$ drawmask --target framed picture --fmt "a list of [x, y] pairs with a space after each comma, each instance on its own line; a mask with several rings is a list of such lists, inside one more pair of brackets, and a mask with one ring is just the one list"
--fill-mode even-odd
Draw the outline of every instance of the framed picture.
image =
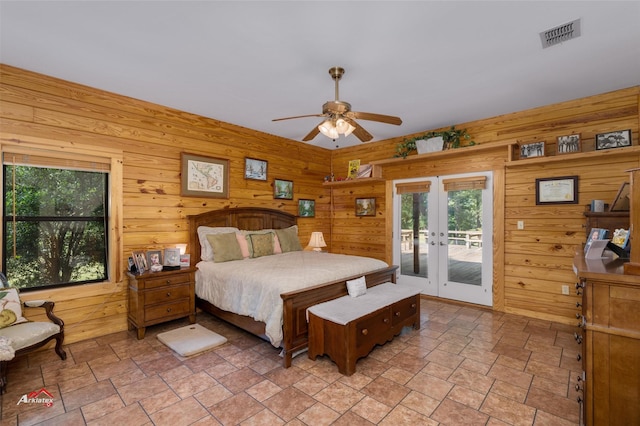
[[581, 140], [579, 134], [573, 134], [571, 135], [561, 136], [557, 138], [556, 153], [561, 154], [581, 152]]
[[347, 175], [347, 179], [356, 179], [357, 177], [360, 165], [360, 161], [359, 159], [357, 160], [353, 160], [349, 161], [348, 171]]
[[544, 140], [539, 142], [536, 142], [520, 144], [519, 149], [520, 147], [520, 158], [522, 159], [538, 157], [543, 157], [545, 154], [545, 144]]
[[143, 273], [148, 269], [145, 254], [143, 251], [133, 251], [132, 253], [133, 261], [135, 265], [138, 272], [139, 273]]
[[619, 211], [630, 211], [630, 182], [624, 182], [621, 186], [614, 200], [609, 209], [610, 212]]
[[293, 181], [277, 179], [275, 178], [273, 188], [274, 186], [274, 199], [282, 199], [293, 200]]
[[608, 230], [603, 228], [592, 228], [587, 238], [587, 240], [585, 244], [584, 250], [585, 254], [589, 249], [593, 241], [600, 240], [604, 240], [607, 238], [608, 234]]
[[376, 211], [375, 202], [375, 198], [356, 198], [355, 203], [355, 216], [375, 216], [375, 209]]
[[578, 176], [567, 176], [565, 177], [544, 178], [536, 179], [535, 183], [536, 187], [536, 205], [553, 204], [578, 204]]
[[151, 271], [157, 271], [162, 270], [162, 258], [160, 250], [153, 250], [151, 251], [147, 251], [146, 254], [147, 265]]
[[180, 248], [164, 248], [164, 260], [163, 265], [177, 267], [175, 266], [180, 266]]
[[611, 241], [612, 243], [623, 249], [626, 249], [629, 242], [629, 229], [625, 229], [621, 228], [622, 229], [615, 229]]
[[299, 199], [298, 204], [298, 217], [315, 217], [315, 200], [305, 199]]
[[229, 161], [225, 159], [212, 158], [185, 153], [181, 153], [181, 196], [188, 196], [206, 197], [217, 198], [229, 198]]
[[189, 267], [190, 265], [190, 254], [180, 254], [180, 267]]
[[596, 135], [596, 150], [600, 150], [616, 148], [630, 146], [632, 145], [631, 136], [631, 130], [615, 131]]
[[244, 175], [245, 179], [249, 179], [265, 181], [267, 180], [267, 161], [258, 159], [250, 158], [245, 158], [245, 173]]
[[368, 178], [372, 176], [372, 174], [373, 168], [371, 164], [366, 164], [364, 165], [360, 165], [358, 170], [357, 177], [358, 179], [363, 178]]

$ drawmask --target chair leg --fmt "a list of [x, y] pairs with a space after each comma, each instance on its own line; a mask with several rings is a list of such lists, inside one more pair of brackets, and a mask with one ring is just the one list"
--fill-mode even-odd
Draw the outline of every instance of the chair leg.
[[0, 361], [0, 395], [5, 394], [6, 390], [7, 382], [6, 376], [7, 370], [8, 361]]
[[64, 335], [65, 334], [61, 333], [56, 336], [56, 340], [55, 351], [62, 360], [66, 360], [67, 355], [65, 351], [62, 348], [62, 346], [64, 338]]

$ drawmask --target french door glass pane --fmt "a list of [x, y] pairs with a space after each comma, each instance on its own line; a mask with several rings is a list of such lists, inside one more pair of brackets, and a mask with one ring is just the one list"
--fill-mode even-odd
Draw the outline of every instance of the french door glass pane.
[[482, 190], [475, 189], [471, 190], [448, 191], [448, 281], [480, 286], [482, 285]]
[[405, 193], [401, 195], [401, 275], [405, 275], [421, 277], [427, 277], [428, 240], [427, 197], [428, 193]]

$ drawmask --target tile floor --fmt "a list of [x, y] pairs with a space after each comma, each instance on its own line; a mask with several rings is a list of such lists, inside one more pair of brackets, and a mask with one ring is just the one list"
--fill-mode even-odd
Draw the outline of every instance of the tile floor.
[[[576, 425], [579, 409], [574, 388], [581, 365], [575, 358], [579, 348], [573, 337], [574, 327], [423, 298], [420, 330], [407, 329], [399, 336], [358, 362], [353, 377], [342, 376], [326, 356], [311, 362], [304, 353], [295, 358], [291, 368], [284, 370], [277, 350], [267, 343], [202, 313], [198, 314], [198, 323], [228, 337], [229, 343], [196, 356], [182, 359], [154, 338], [157, 333], [189, 324], [182, 320], [149, 328], [145, 339], [138, 342], [133, 332], [122, 332], [65, 346], [69, 357], [63, 362], [50, 350], [15, 360], [9, 368], [7, 393], [2, 396], [0, 425], [221, 425], [422, 425]], [[17, 404], [22, 395], [44, 388], [54, 395], [53, 407], [40, 404]]]

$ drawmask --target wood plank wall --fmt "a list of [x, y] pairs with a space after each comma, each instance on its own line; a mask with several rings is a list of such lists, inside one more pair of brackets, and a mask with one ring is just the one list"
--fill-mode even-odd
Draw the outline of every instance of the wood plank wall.
[[[133, 250], [161, 249], [188, 242], [187, 216], [209, 210], [240, 206], [253, 206], [280, 209], [296, 215], [298, 199], [314, 199], [316, 203], [316, 217], [299, 219], [301, 244], [305, 247], [313, 230], [330, 234], [330, 191], [321, 185], [324, 176], [330, 173], [330, 151], [241, 127], [64, 81], [0, 64], [0, 132], [61, 141], [71, 141], [96, 146], [104, 144], [122, 150], [124, 161], [122, 197], [123, 201], [123, 263]], [[66, 342], [69, 343], [126, 329], [127, 298], [125, 281], [62, 289], [23, 293], [23, 299], [49, 298], [56, 301], [56, 311], [66, 322]], [[187, 197], [180, 196], [180, 152], [230, 159], [230, 199]], [[268, 182], [244, 179], [244, 157], [256, 158], [268, 161]], [[273, 178], [285, 179], [294, 181], [294, 200], [273, 200]]]
[[[640, 150], [638, 142], [640, 86], [467, 123], [454, 123], [458, 129], [466, 128], [478, 144], [494, 144], [498, 146], [511, 143], [546, 141], [546, 157], [509, 162], [509, 149], [483, 150], [470, 154], [461, 149], [422, 160], [383, 165], [383, 176], [387, 182], [366, 186], [342, 186], [333, 189], [334, 205], [332, 233], [334, 250], [357, 254], [365, 254], [391, 261], [392, 213], [389, 206], [393, 179], [441, 175], [486, 170], [494, 170], [494, 309], [572, 324], [575, 320], [577, 298], [573, 289], [575, 278], [572, 269], [572, 256], [585, 239], [583, 212], [592, 199], [613, 200], [622, 182], [629, 180], [626, 170], [640, 166]], [[577, 175], [579, 180], [579, 204], [538, 206], [535, 202], [535, 178]], [[349, 160], [360, 159], [362, 163], [393, 158], [396, 144], [404, 138], [396, 138], [333, 151], [332, 170], [346, 172]], [[631, 129], [634, 148], [629, 151], [594, 151], [595, 134], [624, 129]], [[375, 197], [383, 207], [374, 218], [356, 218], [353, 213], [354, 197]], [[580, 132], [583, 154], [567, 154], [556, 157], [556, 137]], [[561, 295], [562, 285], [570, 285], [571, 295]], [[517, 230], [518, 220], [525, 221], [525, 230]]]

